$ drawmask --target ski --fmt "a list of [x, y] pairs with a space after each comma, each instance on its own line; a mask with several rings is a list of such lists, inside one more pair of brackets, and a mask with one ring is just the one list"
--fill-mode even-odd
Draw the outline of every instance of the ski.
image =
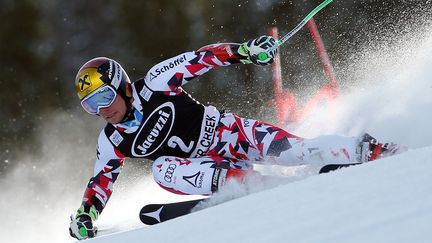
[[153, 225], [191, 213], [192, 209], [196, 206], [201, 202], [206, 200], [206, 198], [202, 199], [192, 200], [170, 203], [154, 204], [149, 204], [144, 206], [140, 211], [139, 217], [142, 222], [147, 225]]

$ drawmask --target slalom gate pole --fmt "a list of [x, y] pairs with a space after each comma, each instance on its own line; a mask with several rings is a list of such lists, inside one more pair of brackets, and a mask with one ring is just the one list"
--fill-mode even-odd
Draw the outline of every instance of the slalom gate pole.
[[[282, 92], [283, 94], [282, 78], [281, 69], [280, 56], [279, 52], [277, 52], [275, 58], [274, 56], [274, 61], [272, 64], [272, 75], [273, 81], [274, 95], [274, 99], [276, 106], [275, 108], [277, 116], [278, 124], [279, 126], [283, 125], [284, 115], [282, 104]], [[277, 27], [273, 27], [269, 29], [269, 33], [277, 42], [278, 38], [278, 31]]]
[[315, 22], [314, 19], [312, 19], [306, 23], [309, 30], [312, 38], [314, 42], [319, 56], [322, 63], [325, 75], [327, 76], [328, 82], [327, 86], [332, 89], [332, 90], [336, 96], [338, 92], [338, 82], [333, 68], [330, 59], [328, 55], [323, 41], [317, 27]]
[[[287, 90], [284, 90], [282, 82], [281, 66], [280, 57], [280, 52], [277, 52], [272, 65], [272, 73], [274, 92], [274, 101], [276, 106], [275, 110], [277, 117], [278, 126], [283, 127], [290, 122], [296, 121], [297, 115], [297, 103], [294, 94]], [[269, 30], [269, 33], [277, 42], [278, 38], [278, 27], [271, 27]]]

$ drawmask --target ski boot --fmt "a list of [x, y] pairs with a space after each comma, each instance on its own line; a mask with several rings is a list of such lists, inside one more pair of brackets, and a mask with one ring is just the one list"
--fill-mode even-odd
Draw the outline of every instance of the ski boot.
[[386, 157], [398, 154], [406, 151], [408, 149], [404, 146], [401, 146], [397, 144], [393, 143], [380, 143], [373, 137], [367, 133], [360, 137], [360, 140], [358, 148], [358, 153], [360, 156], [359, 161], [363, 163], [363, 162], [367, 162]]

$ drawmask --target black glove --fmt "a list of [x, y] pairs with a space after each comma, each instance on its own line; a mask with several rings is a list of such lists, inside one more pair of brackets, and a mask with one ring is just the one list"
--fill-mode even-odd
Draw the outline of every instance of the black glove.
[[247, 54], [251, 62], [257, 65], [268, 65], [272, 63], [277, 52], [277, 44], [274, 38], [270, 36], [263, 35], [255, 39], [250, 40], [242, 44], [242, 51]]

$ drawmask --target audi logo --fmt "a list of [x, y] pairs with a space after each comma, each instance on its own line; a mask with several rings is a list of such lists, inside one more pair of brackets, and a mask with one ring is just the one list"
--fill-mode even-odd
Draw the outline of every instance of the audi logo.
[[178, 165], [173, 164], [169, 164], [169, 165], [166, 171], [164, 176], [164, 180], [169, 183], [173, 182], [172, 181], [172, 177], [175, 170], [177, 166]]

